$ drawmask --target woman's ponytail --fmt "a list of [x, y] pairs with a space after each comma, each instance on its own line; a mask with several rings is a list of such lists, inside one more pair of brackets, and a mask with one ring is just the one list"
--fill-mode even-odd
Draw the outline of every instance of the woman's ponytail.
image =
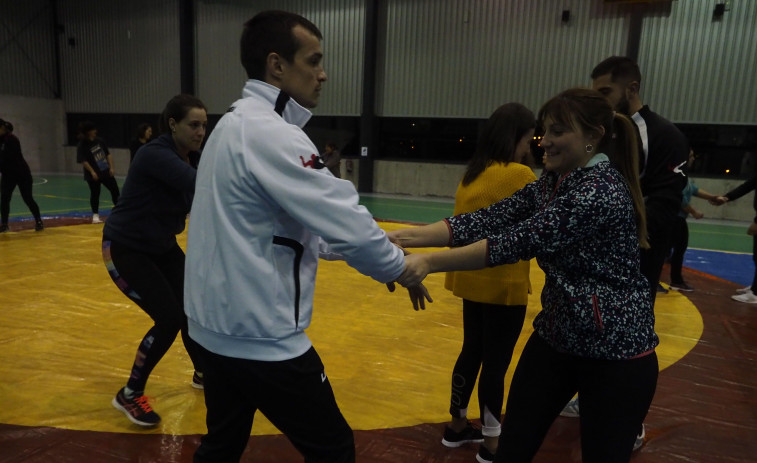
[[647, 236], [646, 213], [639, 178], [639, 154], [637, 136], [633, 122], [625, 115], [615, 112], [613, 120], [614, 149], [610, 150], [613, 164], [624, 177], [632, 195], [640, 245], [644, 250], [650, 247]]

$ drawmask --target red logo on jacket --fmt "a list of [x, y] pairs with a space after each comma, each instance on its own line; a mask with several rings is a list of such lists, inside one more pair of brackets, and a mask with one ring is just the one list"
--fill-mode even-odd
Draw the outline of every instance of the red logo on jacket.
[[309, 167], [313, 168], [316, 161], [318, 157], [316, 154], [311, 154], [311, 157], [309, 161], [305, 161], [304, 157], [300, 156], [301, 162], [302, 160], [303, 167]]
[[315, 154], [310, 154], [310, 160], [306, 161], [304, 157], [300, 156], [303, 167], [309, 167], [313, 169], [321, 169], [325, 166], [321, 161], [319, 156]]

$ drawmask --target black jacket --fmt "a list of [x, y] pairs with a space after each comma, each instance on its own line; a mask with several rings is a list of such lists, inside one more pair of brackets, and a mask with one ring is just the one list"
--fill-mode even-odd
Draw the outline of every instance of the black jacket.
[[180, 156], [170, 134], [165, 134], [145, 145], [139, 150], [130, 167], [118, 203], [113, 209], [103, 229], [104, 238], [139, 251], [152, 254], [159, 254], [169, 251], [176, 243], [176, 235], [182, 232], [193, 200], [199, 153], [190, 153], [190, 163], [185, 162]]
[[30, 169], [23, 157], [19, 140], [15, 135], [8, 133], [0, 139], [0, 174], [11, 177], [20, 177], [23, 175], [30, 175]]
[[687, 183], [685, 170], [689, 155], [690, 145], [683, 133], [671, 122], [652, 111], [645, 104], [632, 118], [637, 127], [641, 141], [640, 150], [640, 180], [642, 193], [644, 197], [649, 229], [659, 224], [671, 224], [677, 216], [681, 206], [683, 190]]

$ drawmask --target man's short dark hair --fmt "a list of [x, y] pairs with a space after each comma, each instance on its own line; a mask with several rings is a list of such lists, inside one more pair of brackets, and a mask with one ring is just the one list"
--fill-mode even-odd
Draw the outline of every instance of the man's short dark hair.
[[267, 55], [271, 53], [277, 53], [288, 62], [292, 62], [294, 56], [301, 45], [291, 32], [295, 26], [300, 25], [322, 41], [322, 33], [312, 22], [297, 14], [284, 11], [268, 10], [256, 15], [245, 23], [240, 43], [241, 62], [247, 73], [248, 78], [264, 80]]
[[595, 67], [591, 73], [591, 78], [595, 79], [600, 76], [610, 74], [612, 82], [622, 81], [627, 82], [637, 81], [641, 85], [641, 73], [637, 64], [631, 59], [627, 57], [617, 56], [611, 56], [600, 63]]

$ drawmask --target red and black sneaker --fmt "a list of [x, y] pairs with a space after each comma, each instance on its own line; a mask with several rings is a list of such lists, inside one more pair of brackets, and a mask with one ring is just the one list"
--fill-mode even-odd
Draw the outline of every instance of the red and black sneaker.
[[112, 401], [112, 405], [118, 410], [122, 411], [126, 415], [129, 420], [138, 425], [148, 427], [157, 425], [161, 420], [160, 416], [152, 410], [146, 396], [141, 394], [130, 399], [125, 396], [124, 391], [122, 387]]

